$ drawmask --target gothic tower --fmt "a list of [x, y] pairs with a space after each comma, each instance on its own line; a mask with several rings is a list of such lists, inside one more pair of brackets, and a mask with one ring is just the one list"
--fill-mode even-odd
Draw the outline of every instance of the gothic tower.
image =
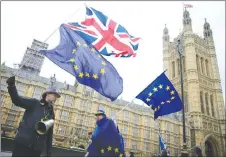
[[28, 47], [20, 64], [20, 66], [22, 66], [21, 70], [24, 71], [26, 71], [28, 73], [40, 74], [40, 73], [44, 60], [45, 56], [40, 53], [39, 52], [40, 49], [46, 49], [48, 48], [48, 44], [38, 41], [34, 39], [32, 43], [31, 48]]
[[181, 93], [180, 82], [180, 74], [178, 53], [177, 46], [177, 42], [179, 38], [183, 39], [183, 46], [182, 69], [184, 80], [184, 101], [185, 109], [186, 123], [190, 125], [191, 141], [188, 141], [192, 147], [196, 145], [201, 145], [204, 156], [221, 156], [225, 155], [225, 150], [226, 146], [225, 139], [225, 109], [222, 92], [220, 81], [220, 77], [216, 55], [212, 31], [209, 23], [205, 20], [203, 33], [204, 37], [201, 37], [193, 33], [192, 28], [192, 21], [188, 11], [184, 9], [183, 18], [183, 32], [170, 43], [168, 30], [165, 26], [163, 33], [163, 66], [165, 71], [167, 68], [166, 74], [176, 88], [179, 94]]

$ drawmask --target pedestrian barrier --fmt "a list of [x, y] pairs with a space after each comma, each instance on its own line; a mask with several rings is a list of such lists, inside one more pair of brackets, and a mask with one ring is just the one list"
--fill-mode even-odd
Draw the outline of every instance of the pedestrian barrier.
[[[64, 156], [71, 157], [69, 156], [78, 157], [84, 157], [86, 152], [85, 151], [85, 150], [78, 149], [74, 148], [73, 149], [62, 147], [54, 146], [52, 147], [51, 156], [54, 157], [60, 157]], [[13, 139], [14, 138], [8, 137], [1, 137], [1, 151], [4, 152], [12, 152], [13, 148], [14, 148]]]

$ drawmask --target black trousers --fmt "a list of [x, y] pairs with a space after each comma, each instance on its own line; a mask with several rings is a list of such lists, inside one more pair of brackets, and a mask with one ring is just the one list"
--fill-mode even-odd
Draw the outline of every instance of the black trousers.
[[12, 157], [40, 157], [42, 152], [41, 151], [37, 151], [29, 147], [16, 142], [15, 141], [14, 148], [14, 149], [12, 153]]

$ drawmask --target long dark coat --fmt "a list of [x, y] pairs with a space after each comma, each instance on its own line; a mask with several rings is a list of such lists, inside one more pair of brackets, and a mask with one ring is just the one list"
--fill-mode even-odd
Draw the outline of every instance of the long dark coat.
[[[31, 98], [26, 98], [19, 96], [16, 88], [14, 85], [13, 87], [9, 86], [8, 91], [11, 97], [12, 101], [16, 106], [24, 108], [25, 110], [22, 120], [18, 128], [18, 130], [14, 140], [18, 143], [20, 143], [33, 149], [39, 151], [43, 151], [45, 147], [50, 151], [52, 147], [52, 145], [53, 127], [49, 129], [49, 130], [46, 135], [38, 135], [35, 129], [35, 124], [43, 118], [44, 118], [45, 112], [49, 112], [49, 106], [47, 109], [47, 105], [43, 105], [39, 100]], [[51, 108], [51, 116], [54, 120], [54, 115], [53, 108]]]

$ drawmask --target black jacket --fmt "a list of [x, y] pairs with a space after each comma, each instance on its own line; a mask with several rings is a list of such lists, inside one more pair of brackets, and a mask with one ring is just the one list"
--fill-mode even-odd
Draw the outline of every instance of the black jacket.
[[[15, 86], [11, 87], [9, 85], [8, 90], [8, 91], [11, 97], [12, 101], [16, 106], [24, 108], [25, 110], [23, 117], [14, 140], [17, 142], [32, 148], [38, 151], [43, 151], [46, 145], [47, 150], [50, 151], [52, 147], [52, 145], [53, 127], [49, 129], [48, 133], [45, 135], [38, 135], [35, 129], [35, 124], [43, 118], [44, 118], [44, 112], [48, 111], [47, 105], [42, 105], [40, 101], [36, 99], [30, 98], [24, 98], [18, 95], [17, 90]], [[53, 108], [52, 109], [52, 118], [55, 119], [54, 115]]]

